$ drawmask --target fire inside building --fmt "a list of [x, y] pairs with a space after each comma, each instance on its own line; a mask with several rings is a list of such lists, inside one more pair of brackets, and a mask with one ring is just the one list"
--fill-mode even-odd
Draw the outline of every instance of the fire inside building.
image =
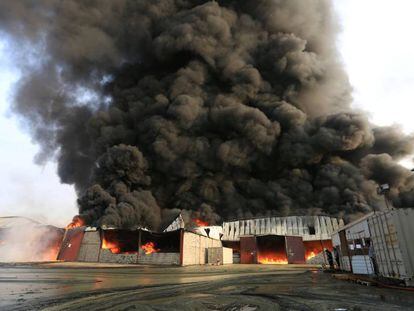
[[344, 225], [342, 219], [320, 216], [291, 216], [289, 217], [273, 217], [231, 221], [223, 223], [223, 234], [222, 241], [224, 246], [233, 248], [234, 252], [234, 261], [246, 264], [252, 263], [273, 264], [285, 264], [324, 263], [323, 249], [327, 249], [332, 250], [331, 234], [340, 228]]
[[164, 231], [159, 233], [140, 228], [133, 230], [121, 230], [113, 228], [100, 228], [82, 227], [72, 228], [67, 230], [58, 256], [58, 260], [73, 261], [173, 265], [220, 264], [239, 263], [284, 264], [293, 263], [298, 264], [323, 262], [323, 252], [324, 248], [332, 250], [331, 234], [343, 226], [343, 221], [339, 219], [321, 216], [273, 217], [226, 222], [221, 226], [208, 226], [200, 221], [201, 226], [187, 229], [180, 214]]
[[194, 265], [210, 263], [214, 263], [225, 264], [232, 263], [232, 253], [231, 249], [223, 248], [220, 240], [209, 237], [209, 236], [181, 229], [159, 233], [149, 231], [141, 228], [134, 230], [125, 230], [82, 227], [67, 230], [57, 260], [71, 261], [125, 263], [144, 264], [175, 265]]

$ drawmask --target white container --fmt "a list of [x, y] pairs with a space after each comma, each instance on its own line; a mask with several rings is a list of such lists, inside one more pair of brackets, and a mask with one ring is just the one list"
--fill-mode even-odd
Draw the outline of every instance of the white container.
[[384, 277], [396, 279], [402, 281], [408, 286], [414, 286], [414, 209], [410, 208], [408, 209], [396, 209], [388, 211], [375, 213], [368, 219], [371, 236], [375, 252], [375, 255], [380, 275]]

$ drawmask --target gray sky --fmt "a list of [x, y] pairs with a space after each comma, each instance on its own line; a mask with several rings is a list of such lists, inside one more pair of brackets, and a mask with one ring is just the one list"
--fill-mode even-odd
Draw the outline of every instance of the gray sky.
[[[414, 128], [411, 92], [414, 88], [414, 45], [411, 32], [414, 27], [414, 20], [411, 15], [414, 10], [414, 0], [334, 0], [342, 28], [342, 33], [338, 39], [338, 46], [354, 89], [354, 107], [369, 112], [371, 121], [380, 125], [400, 124], [406, 132], [413, 132]], [[76, 196], [71, 186], [61, 184], [56, 174], [56, 165], [51, 163], [41, 167], [33, 164], [33, 158], [39, 148], [31, 143], [30, 138], [21, 128], [17, 119], [7, 114], [9, 103], [8, 96], [14, 81], [18, 79], [19, 71], [14, 67], [12, 51], [8, 50], [6, 41], [0, 39], [0, 206], [0, 216], [13, 215], [22, 215], [53, 224], [62, 226], [68, 223], [76, 212]], [[404, 165], [411, 167], [411, 160], [405, 160]]]

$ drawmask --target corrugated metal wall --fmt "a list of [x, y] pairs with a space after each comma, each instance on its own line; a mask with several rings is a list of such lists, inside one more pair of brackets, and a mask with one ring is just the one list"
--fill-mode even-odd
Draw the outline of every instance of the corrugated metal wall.
[[342, 227], [343, 223], [342, 219], [333, 218], [324, 216], [291, 216], [289, 217], [274, 217], [226, 222], [223, 223], [223, 241], [239, 241], [241, 236], [252, 235], [277, 235], [300, 236], [302, 237], [304, 241], [317, 240], [323, 240], [330, 239], [332, 233]]
[[414, 209], [398, 209], [374, 214], [369, 220], [370, 229], [380, 275], [387, 277], [400, 279], [413, 284], [414, 274], [414, 245], [413, 241], [414, 233]]
[[352, 256], [352, 270], [354, 274], [372, 274], [375, 272], [374, 271], [371, 260], [369, 256], [357, 255], [356, 256]]

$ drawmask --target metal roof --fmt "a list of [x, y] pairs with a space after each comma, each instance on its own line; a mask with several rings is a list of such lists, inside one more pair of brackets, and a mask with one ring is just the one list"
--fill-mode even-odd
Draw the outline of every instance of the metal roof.
[[0, 229], [6, 229], [16, 227], [20, 227], [29, 225], [34, 226], [32, 225], [39, 226], [44, 225], [39, 222], [32, 219], [26, 217], [16, 216], [8, 216], [6, 217], [0, 217]]

